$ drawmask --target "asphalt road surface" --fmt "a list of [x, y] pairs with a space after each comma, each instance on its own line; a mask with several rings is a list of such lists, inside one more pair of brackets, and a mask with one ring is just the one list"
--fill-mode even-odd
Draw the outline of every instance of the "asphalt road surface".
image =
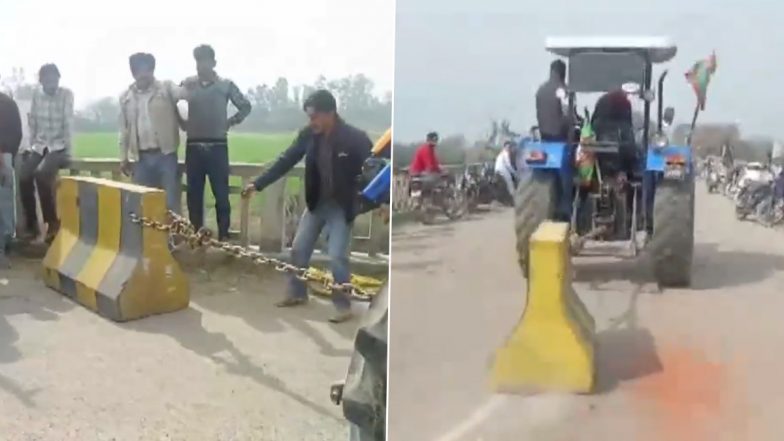
[[272, 304], [282, 296], [285, 280], [277, 274], [220, 263], [190, 274], [192, 293], [190, 309], [122, 324], [106, 320], [44, 287], [38, 276], [41, 263], [16, 259], [14, 270], [0, 272], [0, 439], [11, 441], [127, 441], [235, 441], [347, 440], [348, 429], [340, 408], [329, 402], [330, 383], [345, 377], [357, 322], [331, 326], [326, 320], [332, 312], [330, 304], [316, 300], [304, 307], [281, 311]]
[[700, 182], [697, 191], [696, 244], [692, 288], [659, 290], [646, 271], [645, 259], [575, 259], [575, 288], [596, 320], [598, 388], [596, 394], [579, 396], [543, 394], [527, 396], [493, 394], [487, 386], [491, 358], [519, 320], [525, 300], [525, 285], [516, 264], [511, 210], [494, 210], [457, 223], [434, 226], [406, 225], [393, 231], [392, 293], [390, 311], [389, 439], [412, 441], [595, 441], [603, 440], [670, 441], [779, 440], [784, 429], [784, 239], [784, 233], [734, 219], [731, 202], [719, 195], [708, 195]]

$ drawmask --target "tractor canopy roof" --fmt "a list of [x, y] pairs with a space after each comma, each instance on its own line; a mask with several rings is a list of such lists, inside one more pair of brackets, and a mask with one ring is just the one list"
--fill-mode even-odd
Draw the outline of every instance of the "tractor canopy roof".
[[618, 88], [627, 83], [639, 84], [641, 91], [650, 87], [650, 78], [646, 78], [646, 73], [652, 64], [664, 63], [671, 60], [677, 54], [677, 47], [664, 37], [552, 37], [546, 39], [546, 49], [556, 55], [568, 58], [568, 80], [570, 89], [576, 92], [603, 92]]

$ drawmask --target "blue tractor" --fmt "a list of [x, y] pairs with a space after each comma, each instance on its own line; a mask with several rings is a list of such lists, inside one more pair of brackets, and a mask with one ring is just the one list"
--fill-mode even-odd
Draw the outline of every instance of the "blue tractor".
[[[571, 129], [567, 142], [542, 142], [534, 133], [520, 142], [517, 154], [519, 182], [515, 197], [515, 224], [518, 255], [524, 274], [528, 273], [529, 239], [540, 223], [548, 219], [570, 222], [572, 252], [576, 255], [617, 255], [619, 247], [635, 257], [642, 250], [649, 254], [657, 282], [663, 287], [688, 286], [691, 282], [691, 271], [694, 242], [694, 173], [692, 150], [688, 145], [671, 145], [665, 127], [671, 124], [674, 114], [673, 108], [663, 108], [663, 89], [666, 70], [659, 75], [657, 92], [653, 86], [653, 65], [669, 62], [678, 50], [665, 38], [548, 38], [546, 45], [548, 51], [566, 59], [568, 68], [565, 100]], [[577, 94], [604, 93], [624, 89], [643, 104], [642, 122], [619, 125], [593, 122], [586, 107], [584, 119], [577, 113]], [[580, 135], [580, 128], [592, 121], [593, 136], [587, 138]], [[579, 161], [589, 157], [589, 173], [583, 174], [585, 164]], [[656, 120], [651, 122], [651, 106], [656, 103]]]

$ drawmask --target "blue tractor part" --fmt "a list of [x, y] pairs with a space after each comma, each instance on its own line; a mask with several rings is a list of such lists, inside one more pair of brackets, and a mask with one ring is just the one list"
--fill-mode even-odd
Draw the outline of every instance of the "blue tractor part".
[[[569, 222], [572, 228], [573, 252], [587, 252], [590, 242], [621, 242], [635, 255], [642, 246], [649, 249], [657, 281], [663, 286], [681, 286], [690, 284], [693, 248], [694, 192], [694, 170], [691, 147], [670, 144], [663, 126], [672, 122], [672, 108], [663, 109], [663, 92], [666, 70], [659, 76], [658, 99], [652, 85], [652, 65], [672, 60], [678, 50], [664, 38], [595, 38], [547, 39], [547, 50], [568, 60], [567, 110], [575, 129], [566, 142], [545, 142], [537, 139], [534, 128], [531, 136], [520, 141], [517, 152], [519, 179], [515, 208], [515, 222], [518, 255], [523, 271], [527, 274], [528, 239], [541, 222], [548, 219]], [[643, 126], [618, 129], [616, 138], [602, 138], [597, 130], [597, 138], [581, 142], [578, 137], [580, 126], [575, 109], [576, 93], [603, 93], [628, 84], [636, 86], [630, 93], [640, 98], [644, 108]], [[577, 185], [577, 146], [597, 159], [593, 182]], [[656, 126], [650, 125], [651, 105], [655, 99], [658, 103]], [[626, 178], [616, 176], [624, 169]]]
[[361, 190], [357, 196], [357, 201], [356, 206], [357, 214], [362, 214], [377, 208], [385, 204], [389, 204], [390, 200], [392, 171], [391, 165], [387, 159], [391, 157], [391, 130], [387, 130], [377, 141], [372, 149], [370, 157], [366, 159], [363, 165], [362, 172], [358, 179]]
[[361, 194], [368, 201], [379, 204], [388, 202], [390, 197], [391, 177], [391, 164], [386, 164], [382, 170], [377, 174], [363, 190]]
[[558, 220], [568, 222], [572, 211], [572, 200], [571, 196], [574, 190], [574, 184], [573, 149], [569, 148], [567, 143], [561, 142], [545, 142], [537, 141], [532, 138], [523, 138], [518, 145], [518, 170], [523, 170], [527, 173], [548, 174], [559, 190], [556, 194], [555, 211], [552, 217]]

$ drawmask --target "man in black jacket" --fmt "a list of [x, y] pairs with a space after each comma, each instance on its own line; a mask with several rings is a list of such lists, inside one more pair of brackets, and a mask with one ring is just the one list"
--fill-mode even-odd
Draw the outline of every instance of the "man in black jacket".
[[[292, 145], [276, 160], [274, 164], [243, 191], [245, 197], [266, 187], [284, 176], [304, 157], [305, 161], [305, 177], [304, 182], [307, 207], [300, 220], [292, 247], [291, 263], [299, 267], [308, 267], [317, 240], [324, 226], [328, 229], [328, 249], [333, 277], [336, 283], [350, 282], [349, 259], [351, 232], [356, 211], [357, 177], [361, 174], [363, 162], [370, 155], [372, 144], [366, 133], [345, 123], [337, 113], [336, 101], [332, 94], [325, 90], [318, 90], [307, 98], [303, 107], [311, 123], [300, 131]], [[350, 293], [343, 290], [333, 290], [332, 299], [338, 313], [329, 320], [336, 324], [352, 318]], [[303, 282], [292, 275], [287, 298], [278, 303], [278, 307], [289, 307], [301, 305], [307, 302], [307, 290]]]
[[0, 195], [4, 200], [0, 201], [0, 206], [6, 212], [0, 212], [0, 268], [8, 268], [10, 265], [6, 255], [7, 240], [13, 233], [13, 218], [14, 196], [13, 187], [14, 183], [13, 166], [13, 160], [18, 151], [23, 136], [21, 120], [18, 106], [10, 96], [0, 92]]

